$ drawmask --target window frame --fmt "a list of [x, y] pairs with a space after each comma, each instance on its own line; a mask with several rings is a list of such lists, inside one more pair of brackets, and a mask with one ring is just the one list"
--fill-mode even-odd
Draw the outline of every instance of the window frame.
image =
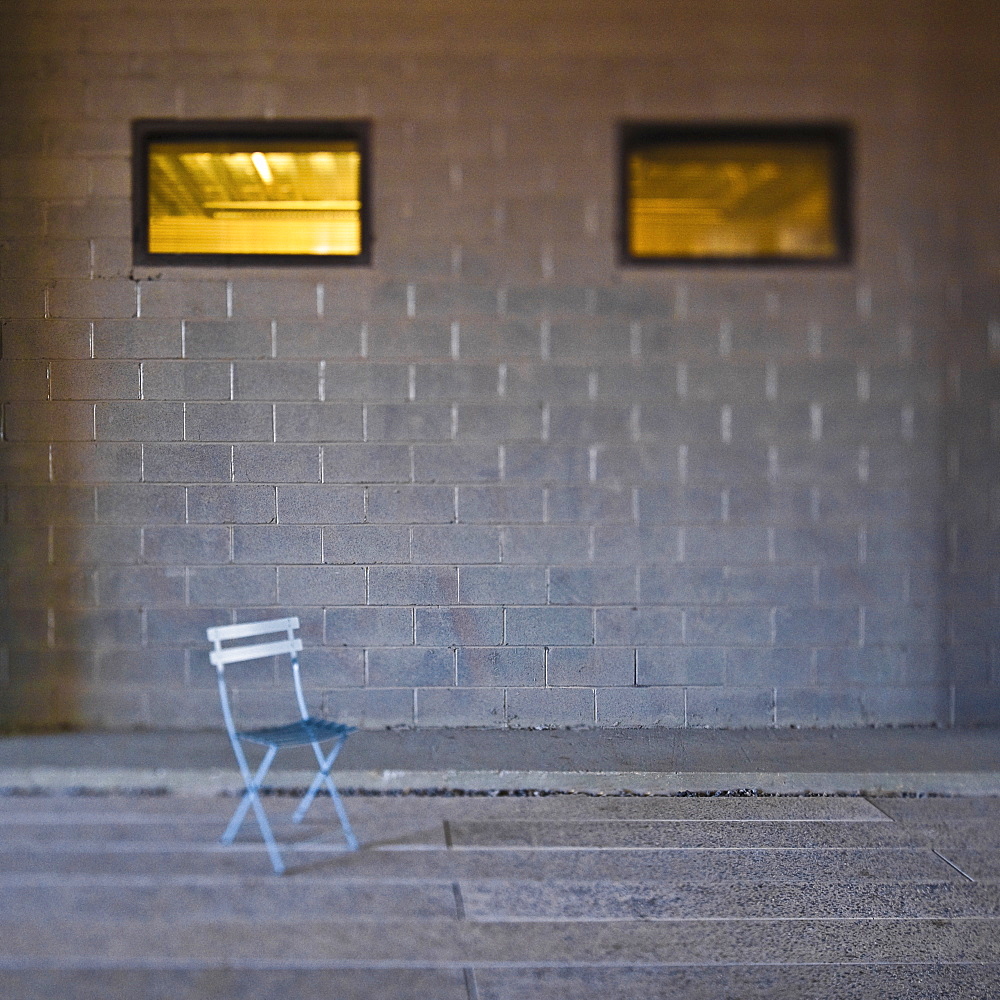
[[[139, 119], [132, 122], [131, 168], [132, 172], [132, 247], [133, 263], [140, 266], [335, 267], [370, 266], [372, 250], [370, 122], [366, 120], [244, 119], [178, 119]], [[361, 159], [359, 178], [361, 248], [358, 254], [310, 254], [176, 253], [150, 252], [149, 247], [149, 149], [152, 142], [249, 141], [257, 140], [350, 141], [358, 143]]]
[[[844, 122], [774, 123], [734, 122], [706, 123], [651, 121], [626, 121], [619, 124], [618, 228], [617, 241], [620, 266], [645, 268], [682, 267], [832, 267], [851, 265], [854, 259], [853, 190], [853, 128]], [[836, 254], [823, 257], [784, 255], [747, 256], [635, 256], [630, 251], [629, 204], [629, 155], [644, 146], [672, 142], [689, 144], [693, 142], [768, 143], [790, 144], [823, 142], [832, 154], [833, 174], [830, 194], [833, 205], [833, 227], [837, 250]]]

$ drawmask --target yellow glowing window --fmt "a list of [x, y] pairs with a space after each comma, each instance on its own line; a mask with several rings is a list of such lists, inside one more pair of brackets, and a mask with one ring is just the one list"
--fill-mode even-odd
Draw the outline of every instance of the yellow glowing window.
[[368, 245], [366, 191], [366, 131], [363, 126], [319, 126], [314, 123], [274, 123], [140, 122], [135, 125], [134, 177], [135, 255], [138, 262], [176, 263], [368, 262]]
[[622, 155], [624, 259], [628, 262], [837, 262], [849, 259], [847, 131], [839, 127], [663, 127], [635, 126], [624, 129]]

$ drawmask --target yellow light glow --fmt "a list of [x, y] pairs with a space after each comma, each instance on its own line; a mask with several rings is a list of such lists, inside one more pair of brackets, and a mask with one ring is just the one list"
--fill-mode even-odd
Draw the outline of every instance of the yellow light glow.
[[654, 143], [633, 151], [628, 158], [628, 252], [634, 258], [774, 258], [831, 259], [839, 253], [833, 207], [834, 173], [831, 150], [823, 142], [735, 142], [713, 141]]
[[202, 142], [152, 142], [149, 148], [149, 252], [169, 254], [231, 254], [349, 256], [361, 254], [361, 153], [357, 141], [324, 142], [304, 141], [248, 145], [213, 140]]

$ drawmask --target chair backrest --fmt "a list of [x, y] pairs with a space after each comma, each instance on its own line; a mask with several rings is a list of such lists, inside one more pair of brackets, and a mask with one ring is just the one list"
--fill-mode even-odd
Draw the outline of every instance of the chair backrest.
[[[303, 719], [309, 718], [300, 676], [298, 654], [303, 648], [302, 640], [294, 635], [300, 624], [297, 616], [263, 621], [211, 627], [206, 630], [207, 637], [214, 647], [209, 653], [210, 661], [217, 668], [220, 695], [227, 728], [232, 734], [234, 727], [224, 672], [226, 665], [286, 654], [290, 656], [295, 691], [299, 709]], [[286, 633], [284, 639], [223, 647], [223, 642], [271, 635], [282, 632]]]

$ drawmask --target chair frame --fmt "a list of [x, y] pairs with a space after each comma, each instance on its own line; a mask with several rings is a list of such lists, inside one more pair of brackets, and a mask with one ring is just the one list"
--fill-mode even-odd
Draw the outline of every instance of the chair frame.
[[[325, 784], [333, 802], [349, 849], [356, 851], [358, 844], [339, 793], [330, 775], [331, 768], [353, 727], [309, 715], [301, 680], [298, 653], [303, 647], [301, 639], [295, 636], [300, 620], [296, 617], [283, 618], [208, 628], [206, 634], [213, 647], [209, 654], [211, 662], [216, 668], [221, 705], [227, 731], [245, 787], [241, 800], [221, 838], [222, 844], [231, 844], [252, 807], [275, 872], [280, 875], [287, 869], [260, 799], [260, 789], [279, 748], [287, 746], [312, 745], [318, 766], [316, 775], [291, 818], [296, 824], [302, 821], [321, 787]], [[225, 673], [226, 665], [289, 654], [300, 719], [284, 725], [242, 730], [236, 728]], [[268, 747], [256, 770], [252, 770], [242, 745], [244, 741]], [[279, 640], [223, 647], [224, 642], [270, 635], [284, 631], [286, 637]], [[333, 746], [325, 753], [320, 744], [333, 740]]]

